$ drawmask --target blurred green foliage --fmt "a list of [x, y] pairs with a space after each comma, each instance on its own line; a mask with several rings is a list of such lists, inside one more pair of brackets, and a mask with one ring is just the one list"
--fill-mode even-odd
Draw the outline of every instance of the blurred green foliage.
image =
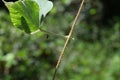
[[[85, 6], [74, 31], [73, 37], [76, 39], [70, 41], [69, 45], [68, 45], [63, 59], [60, 67], [58, 71], [56, 80], [120, 80], [120, 22], [119, 17], [115, 18], [116, 19], [111, 20], [112, 24], [106, 25], [100, 25], [95, 21], [99, 21], [100, 18], [102, 14], [101, 13], [101, 3], [97, 0], [94, 1], [94, 3], [91, 1], [87, 0]], [[26, 34], [25, 33], [20, 31], [11, 24], [10, 18], [9, 14], [5, 11], [4, 10], [0, 10], [0, 80], [51, 80], [52, 77], [54, 72], [55, 65], [61, 50], [65, 41], [65, 39], [63, 38], [48, 34], [48, 38], [47, 39], [47, 34], [45, 34], [41, 32], [39, 34], [39, 32], [34, 35], [30, 35]], [[75, 0], [57, 0], [55, 1], [54, 2], [54, 8], [44, 21], [43, 28], [51, 32], [53, 32], [62, 35], [67, 35], [79, 5], [79, 0], [73, 1]]]

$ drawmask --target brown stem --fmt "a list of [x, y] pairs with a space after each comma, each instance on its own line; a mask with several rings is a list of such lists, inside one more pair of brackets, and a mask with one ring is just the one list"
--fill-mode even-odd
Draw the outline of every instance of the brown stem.
[[82, 4], [81, 2], [79, 9], [75, 18], [71, 27], [71, 29], [65, 43], [63, 48], [61, 52], [58, 60], [56, 66], [55, 71], [53, 77], [53, 79], [51, 80], [55, 80], [56, 74], [58, 70], [59, 66], [61, 62], [61, 60], [63, 56], [67, 45], [70, 39], [75, 27], [75, 25], [78, 19], [82, 9], [83, 5], [83, 4], [85, 1], [86, 0], [82, 0]]

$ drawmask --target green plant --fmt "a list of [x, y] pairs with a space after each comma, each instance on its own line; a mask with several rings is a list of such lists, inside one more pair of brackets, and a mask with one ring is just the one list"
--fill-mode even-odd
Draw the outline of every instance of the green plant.
[[3, 1], [9, 10], [11, 18], [12, 21], [14, 26], [16, 26], [20, 29], [25, 31], [27, 33], [31, 33], [39, 29], [40, 27], [41, 29], [42, 18], [44, 18], [48, 12], [52, 9], [53, 5], [53, 3], [47, 0], [20, 0], [16, 2], [6, 2], [3, 0]]
[[[33, 1], [35, 0], [20, 0], [16, 2], [12, 3], [14, 2], [6, 2], [3, 0], [3, 1], [6, 5], [10, 12], [11, 18], [12, 21], [14, 26], [16, 26], [20, 29], [24, 30], [27, 33], [31, 33], [32, 35], [35, 31], [36, 32], [37, 29], [41, 29], [39, 30], [44, 31], [46, 30], [42, 30], [40, 27], [42, 26], [40, 26], [42, 21], [42, 18], [46, 16], [47, 13], [51, 10], [53, 6], [52, 2], [45, 0], [44, 1], [42, 0], [41, 1], [37, 0]], [[75, 27], [75, 25], [77, 21], [81, 11], [84, 1], [85, 0], [83, 0], [81, 4], [77, 14], [74, 21], [73, 22], [69, 35], [68, 35], [62, 51], [61, 52], [61, 53], [56, 66], [55, 71], [53, 78], [53, 80], [55, 80], [56, 73], [60, 64], [62, 57], [64, 53], [66, 47], [70, 39], [72, 34]]]
[[[70, 28], [71, 23], [74, 18], [74, 14], [76, 13], [77, 6], [79, 1], [71, 0], [58, 0], [54, 1], [54, 6], [50, 14], [46, 18], [43, 23], [42, 19], [42, 24], [40, 28], [45, 29], [47, 30], [43, 31], [40, 31], [40, 30], [33, 32], [37, 34], [33, 35], [29, 35], [30, 33], [25, 34], [24, 31], [21, 31], [13, 27], [13, 26], [10, 21], [9, 16], [5, 11], [0, 10], [0, 79], [3, 80], [36, 80], [51, 80], [52, 76], [54, 72], [54, 67], [58, 58], [59, 54], [57, 54], [61, 49], [64, 44], [65, 39], [62, 38], [57, 35], [58, 36], [52, 36], [47, 32], [45, 31], [49, 31], [53, 34], [57, 33], [63, 35], [68, 35]], [[64, 55], [62, 63], [61, 63], [58, 71], [57, 72], [57, 76], [56, 80], [111, 80], [118, 80], [120, 79], [119, 74], [119, 69], [120, 69], [119, 65], [120, 57], [119, 58], [120, 52], [120, 38], [119, 34], [120, 30], [120, 22], [117, 16], [117, 21], [111, 20], [112, 24], [115, 22], [115, 25], [109, 25], [113, 28], [108, 27], [110, 26], [108, 25], [103, 25], [102, 29], [101, 26], [97, 24], [94, 15], [91, 16], [87, 14], [85, 18], [88, 16], [90, 20], [88, 24], [87, 21], [82, 18], [83, 19], [82, 21], [77, 23], [76, 27], [75, 32], [73, 35], [75, 39], [76, 40], [71, 40], [65, 51], [66, 54]], [[96, 9], [97, 11], [95, 15], [98, 16], [99, 9], [95, 6], [93, 6], [97, 4], [95, 1], [89, 1], [95, 4], [93, 5], [90, 5], [91, 3], [86, 3], [85, 6], [90, 4], [89, 9]], [[47, 39], [45, 34], [43, 33], [45, 33], [49, 34], [48, 35]], [[84, 16], [87, 12], [83, 12]], [[91, 8], [90, 6], [94, 7]], [[81, 18], [78, 19], [81, 20]]]

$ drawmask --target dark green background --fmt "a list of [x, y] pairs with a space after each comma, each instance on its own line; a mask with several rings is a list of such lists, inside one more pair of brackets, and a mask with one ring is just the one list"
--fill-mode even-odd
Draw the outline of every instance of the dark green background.
[[[120, 80], [120, 4], [120, 0], [86, 0], [86, 2], [83, 9], [78, 21], [72, 37], [75, 39], [73, 40], [71, 39], [66, 49], [65, 54], [57, 74], [56, 79], [57, 80]], [[8, 11], [2, 2], [1, 0], [0, 2], [0, 80], [51, 80], [53, 75], [55, 66], [60, 52], [61, 51], [65, 41], [65, 39], [58, 36], [55, 36], [51, 34], [37, 33], [34, 35], [30, 35], [26, 34], [13, 26], [10, 20], [10, 17]], [[43, 28], [47, 30], [56, 34], [64, 35], [64, 36], [68, 34], [73, 20], [79, 7], [81, 0], [53, 0], [54, 6], [52, 10], [47, 16], [44, 21]]]

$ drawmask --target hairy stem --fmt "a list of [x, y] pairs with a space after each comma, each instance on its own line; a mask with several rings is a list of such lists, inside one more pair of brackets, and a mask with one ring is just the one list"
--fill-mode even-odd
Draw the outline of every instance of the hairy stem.
[[75, 27], [77, 21], [81, 12], [83, 5], [83, 4], [85, 1], [86, 0], [82, 0], [81, 4], [80, 5], [79, 9], [75, 18], [72, 24], [71, 29], [65, 43], [63, 48], [61, 52], [58, 60], [56, 66], [55, 71], [53, 77], [53, 79], [51, 80], [55, 80], [56, 74], [58, 70], [60, 64], [65, 51], [67, 45], [71, 37]]

